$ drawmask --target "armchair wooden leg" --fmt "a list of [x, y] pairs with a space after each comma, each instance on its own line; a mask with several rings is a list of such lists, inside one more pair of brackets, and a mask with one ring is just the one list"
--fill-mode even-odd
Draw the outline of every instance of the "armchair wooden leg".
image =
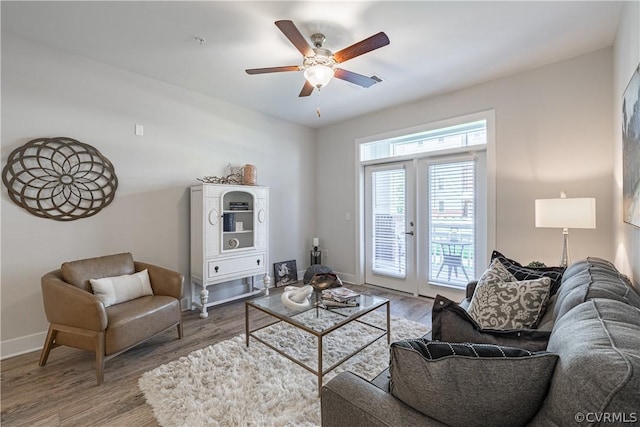
[[104, 380], [105, 354], [105, 346], [104, 342], [105, 338], [104, 332], [101, 332], [96, 335], [96, 365], [97, 385], [101, 385]]
[[53, 329], [52, 325], [50, 325], [48, 331], [42, 351], [39, 363], [40, 366], [44, 366], [46, 364], [50, 351], [53, 347], [54, 342], [57, 330]]
[[178, 335], [179, 339], [182, 339], [183, 337], [183, 326], [182, 321], [180, 321], [177, 326]]

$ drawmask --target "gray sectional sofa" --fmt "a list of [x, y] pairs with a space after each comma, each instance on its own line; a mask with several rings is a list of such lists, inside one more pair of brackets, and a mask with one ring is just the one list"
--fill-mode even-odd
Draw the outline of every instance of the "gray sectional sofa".
[[[496, 331], [481, 329], [465, 313], [465, 302], [457, 304], [440, 297], [435, 300], [432, 338], [453, 343], [471, 342], [528, 349], [528, 355], [519, 359], [487, 358], [472, 358], [456, 355], [430, 361], [427, 339], [416, 340], [408, 345], [391, 345], [391, 367], [371, 382], [346, 371], [323, 386], [321, 404], [322, 426], [472, 426], [527, 425], [531, 426], [640, 425], [640, 297], [627, 278], [608, 261], [597, 258], [588, 258], [572, 264], [562, 275], [559, 287], [549, 300], [544, 315], [537, 328], [514, 331]], [[537, 360], [550, 357], [558, 359], [540, 369]], [[467, 296], [472, 297], [474, 286], [471, 282]], [[503, 387], [510, 387], [506, 401]], [[509, 413], [519, 413], [521, 417], [509, 417]], [[528, 410], [525, 422], [521, 413]]]

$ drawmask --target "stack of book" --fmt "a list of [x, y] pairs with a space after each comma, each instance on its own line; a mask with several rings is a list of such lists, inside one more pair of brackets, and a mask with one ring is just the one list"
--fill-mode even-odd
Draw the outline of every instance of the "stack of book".
[[249, 210], [249, 203], [247, 202], [235, 202], [231, 201], [233, 202], [229, 202], [229, 210]]
[[350, 289], [343, 287], [325, 289], [322, 293], [323, 304], [328, 307], [354, 307], [359, 306], [359, 298], [360, 294]]

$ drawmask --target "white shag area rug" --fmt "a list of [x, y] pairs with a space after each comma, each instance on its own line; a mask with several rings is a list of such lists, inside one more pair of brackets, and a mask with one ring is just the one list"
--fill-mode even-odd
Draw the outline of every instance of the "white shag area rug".
[[[320, 426], [320, 400], [318, 394], [316, 376], [256, 340], [251, 339], [249, 348], [245, 343], [245, 335], [241, 334], [231, 339], [193, 352], [186, 356], [143, 374], [139, 380], [139, 385], [159, 424], [165, 427], [182, 426]], [[285, 323], [281, 322], [259, 331], [261, 338], [293, 355], [315, 370], [317, 364], [317, 338]], [[323, 362], [325, 370], [342, 356], [351, 352], [357, 346], [379, 332], [358, 322], [352, 322], [323, 338]], [[371, 380], [389, 365], [389, 350], [385, 336], [324, 376], [324, 384], [342, 371], [351, 371]], [[426, 326], [406, 319], [391, 316], [391, 341], [421, 337], [430, 329]], [[376, 325], [386, 326], [386, 315], [381, 312], [372, 312], [360, 319]], [[304, 315], [316, 314], [312, 309]]]

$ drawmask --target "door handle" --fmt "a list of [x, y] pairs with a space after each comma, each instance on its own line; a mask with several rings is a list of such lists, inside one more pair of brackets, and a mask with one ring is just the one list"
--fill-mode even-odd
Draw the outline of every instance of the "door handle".
[[405, 235], [412, 235], [413, 237], [414, 233], [413, 231], [412, 231], [408, 232], [405, 232]]

